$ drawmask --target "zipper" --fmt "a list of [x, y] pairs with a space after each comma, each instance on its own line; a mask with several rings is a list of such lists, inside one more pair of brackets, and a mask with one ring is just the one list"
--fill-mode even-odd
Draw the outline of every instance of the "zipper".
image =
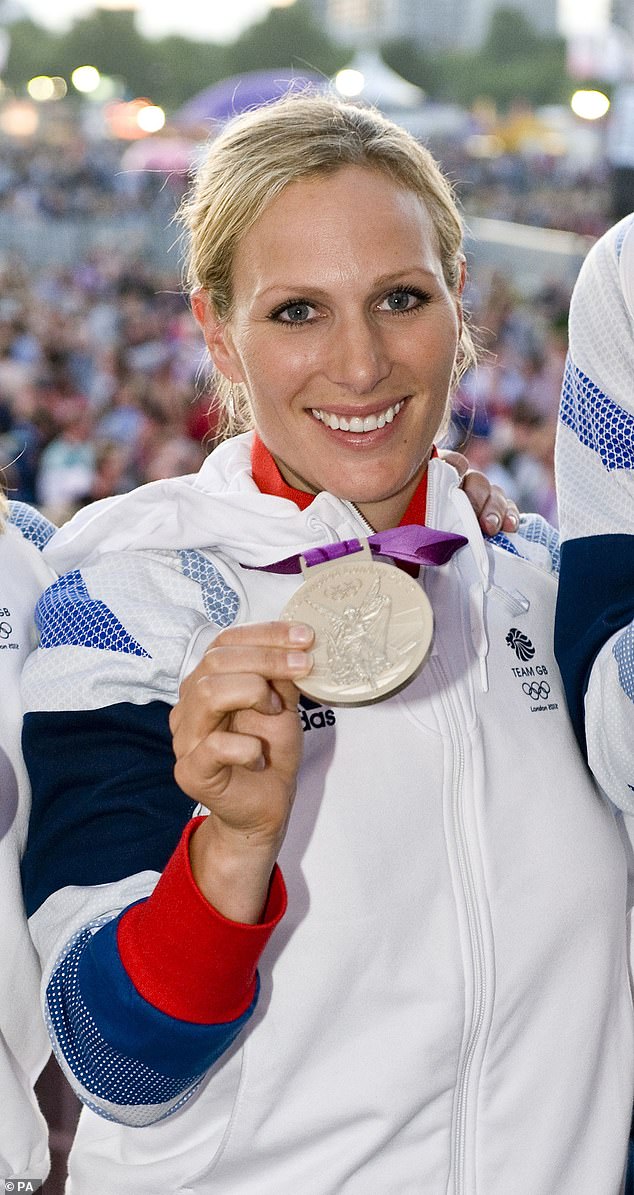
[[341, 499], [344, 506], [353, 511], [358, 518], [363, 524], [368, 534], [372, 535], [376, 533], [376, 529], [372, 526], [354, 503], [348, 500]]
[[473, 1061], [484, 1029], [487, 1003], [487, 984], [483, 928], [478, 905], [477, 891], [464, 816], [464, 794], [465, 756], [460, 729], [460, 718], [443, 664], [435, 655], [429, 662], [439, 682], [439, 692], [447, 720], [454, 756], [452, 784], [452, 812], [460, 877], [467, 917], [473, 982], [473, 999], [469, 1032], [458, 1070], [454, 1108], [452, 1151], [452, 1166], [455, 1195], [464, 1195], [466, 1188], [466, 1137], [467, 1117]]

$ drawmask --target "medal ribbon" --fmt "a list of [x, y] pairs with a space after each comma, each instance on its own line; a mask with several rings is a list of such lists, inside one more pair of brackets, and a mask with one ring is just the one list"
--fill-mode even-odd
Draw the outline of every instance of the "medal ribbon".
[[[468, 543], [467, 538], [459, 534], [438, 531], [416, 524], [408, 524], [370, 535], [367, 540], [373, 556], [387, 557], [414, 565], [441, 565], [447, 562], [456, 551]], [[255, 566], [257, 570], [285, 574], [292, 574], [301, 572], [300, 560], [302, 556], [308, 567], [357, 553], [363, 550], [363, 545], [358, 538], [321, 546], [286, 558], [266, 566]]]

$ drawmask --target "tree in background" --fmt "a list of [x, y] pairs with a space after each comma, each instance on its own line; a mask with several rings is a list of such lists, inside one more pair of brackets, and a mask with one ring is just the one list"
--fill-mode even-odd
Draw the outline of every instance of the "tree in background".
[[[272, 9], [264, 19], [249, 27], [231, 45], [197, 42], [174, 36], [156, 40], [145, 39], [137, 30], [132, 11], [100, 10], [75, 22], [67, 34], [53, 34], [26, 19], [13, 24], [5, 82], [19, 91], [34, 74], [60, 74], [67, 78], [75, 66], [87, 63], [125, 80], [129, 95], [147, 95], [170, 112], [200, 90], [236, 73], [269, 68], [312, 70], [329, 77], [352, 57], [351, 51], [334, 44], [318, 25], [304, 0], [289, 7]], [[470, 106], [477, 97], [488, 96], [501, 108], [508, 107], [519, 94], [534, 104], [567, 102], [571, 84], [566, 72], [564, 39], [541, 37], [520, 11], [502, 8], [494, 11], [486, 43], [475, 53], [428, 54], [423, 46], [404, 39], [382, 46], [385, 61], [406, 78], [423, 88], [430, 98]]]
[[282, 67], [314, 71], [328, 77], [345, 65], [350, 53], [333, 43], [322, 28], [317, 25], [312, 12], [307, 5], [300, 0], [287, 9], [272, 8], [263, 20], [251, 26], [232, 44], [226, 48], [225, 60], [227, 76], [247, 71], [263, 70]]
[[422, 87], [431, 98], [470, 107], [478, 97], [487, 96], [500, 108], [506, 108], [520, 95], [535, 105], [568, 102], [571, 82], [566, 72], [565, 39], [540, 36], [522, 12], [514, 9], [499, 8], [493, 12], [487, 38], [480, 50], [472, 53], [447, 53], [427, 55], [410, 41], [401, 40], [389, 43], [383, 47], [383, 56], [390, 66], [412, 82]]

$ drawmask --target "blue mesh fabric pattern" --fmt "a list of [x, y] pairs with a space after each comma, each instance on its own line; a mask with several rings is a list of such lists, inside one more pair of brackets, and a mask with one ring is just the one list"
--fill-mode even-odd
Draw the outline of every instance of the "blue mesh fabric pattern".
[[[59, 1050], [76, 1079], [97, 1099], [124, 1106], [170, 1103], [169, 1112], [174, 1111], [174, 1100], [186, 1091], [189, 1097], [193, 1085], [200, 1081], [200, 1075], [177, 1079], [160, 1074], [143, 1063], [115, 1051], [102, 1036], [83, 1000], [77, 974], [81, 955], [93, 936], [89, 928], [79, 933], [50, 980], [47, 989], [47, 1013]], [[100, 1115], [112, 1119], [103, 1108], [93, 1105]]]
[[597, 453], [605, 469], [609, 471], [620, 469], [634, 470], [634, 416], [603, 393], [591, 379], [575, 366], [569, 354], [567, 359], [560, 410], [560, 420], [573, 431], [581, 444]]
[[76, 570], [66, 574], [48, 588], [39, 599], [35, 612], [35, 619], [40, 635], [40, 647], [45, 648], [64, 646], [81, 646], [148, 657], [149, 653], [129, 634], [116, 616], [102, 601], [91, 598], [80, 571]]
[[235, 591], [229, 586], [213, 563], [198, 551], [190, 549], [179, 552], [183, 574], [201, 586], [204, 609], [209, 620], [219, 627], [227, 627], [235, 621], [239, 607], [239, 598]]
[[630, 624], [614, 644], [613, 654], [617, 663], [619, 680], [621, 687], [630, 700], [634, 701], [634, 627]]
[[40, 550], [45, 546], [55, 532], [56, 528], [44, 515], [26, 503], [17, 501], [9, 501], [9, 521], [21, 532], [25, 539], [32, 543]]
[[551, 558], [553, 572], [558, 576], [560, 569], [560, 554], [559, 533], [544, 518], [533, 516], [522, 516], [520, 521], [519, 534], [526, 541], [539, 544], [546, 548]]
[[503, 549], [519, 557], [520, 553], [515, 545], [504, 532], [499, 532], [494, 536], [488, 537], [487, 542]]

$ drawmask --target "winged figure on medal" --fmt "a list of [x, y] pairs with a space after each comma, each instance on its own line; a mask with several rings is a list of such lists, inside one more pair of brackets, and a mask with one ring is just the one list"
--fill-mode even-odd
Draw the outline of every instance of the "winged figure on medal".
[[380, 577], [376, 577], [359, 605], [348, 604], [338, 612], [310, 599], [309, 603], [325, 620], [327, 661], [336, 684], [348, 685], [361, 683], [369, 686], [372, 690], [376, 689], [381, 675], [390, 664], [387, 648], [388, 632], [392, 600], [380, 591]]

